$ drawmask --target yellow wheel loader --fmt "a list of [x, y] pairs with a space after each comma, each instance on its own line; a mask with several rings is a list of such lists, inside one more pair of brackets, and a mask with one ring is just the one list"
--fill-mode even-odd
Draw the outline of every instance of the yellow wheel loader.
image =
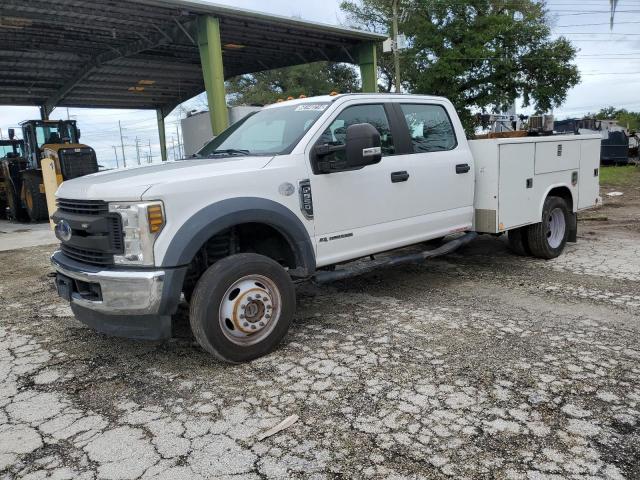
[[[95, 152], [91, 147], [79, 143], [80, 132], [74, 120], [30, 120], [21, 123], [23, 140], [21, 152], [5, 155], [0, 164], [7, 201], [7, 216], [11, 219], [22, 221], [45, 221], [55, 209], [55, 200], [54, 195], [58, 185], [64, 181], [97, 172], [99, 168]], [[9, 129], [10, 140], [14, 141], [15, 130]]]

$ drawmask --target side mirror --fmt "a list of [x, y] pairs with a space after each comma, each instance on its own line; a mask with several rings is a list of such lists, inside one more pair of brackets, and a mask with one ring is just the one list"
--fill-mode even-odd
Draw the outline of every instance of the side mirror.
[[346, 137], [346, 157], [348, 168], [360, 168], [380, 162], [382, 157], [381, 146], [381, 140], [379, 132], [370, 123], [352, 124], [347, 128]]
[[11, 128], [9, 128], [8, 131], [9, 139], [12, 140], [15, 138], [15, 129]]
[[[347, 126], [345, 143], [336, 145], [328, 144], [319, 144], [314, 147], [312, 164], [314, 173], [324, 174], [338, 171], [355, 170], [381, 161], [381, 139], [378, 131], [369, 122]], [[337, 154], [338, 158], [330, 157], [331, 154]]]

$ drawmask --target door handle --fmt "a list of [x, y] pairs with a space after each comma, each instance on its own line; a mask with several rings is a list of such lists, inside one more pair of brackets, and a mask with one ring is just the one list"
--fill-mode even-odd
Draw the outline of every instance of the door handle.
[[406, 171], [398, 171], [400, 172], [395, 172], [391, 173], [391, 179], [392, 183], [396, 183], [403, 182], [407, 181], [410, 177], [409, 173]]
[[467, 164], [460, 164], [456, 165], [456, 174], [461, 174], [468, 173], [470, 170], [470, 166]]

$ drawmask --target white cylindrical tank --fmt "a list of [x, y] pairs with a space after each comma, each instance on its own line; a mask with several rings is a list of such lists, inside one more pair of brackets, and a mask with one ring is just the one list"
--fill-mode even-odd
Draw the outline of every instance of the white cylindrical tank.
[[[181, 126], [183, 139], [184, 157], [189, 157], [196, 153], [207, 143], [214, 138], [211, 126], [209, 112], [205, 111], [189, 112], [186, 118], [181, 119]], [[232, 125], [246, 116], [251, 113], [262, 109], [258, 106], [236, 106], [228, 109], [229, 115], [229, 125]]]

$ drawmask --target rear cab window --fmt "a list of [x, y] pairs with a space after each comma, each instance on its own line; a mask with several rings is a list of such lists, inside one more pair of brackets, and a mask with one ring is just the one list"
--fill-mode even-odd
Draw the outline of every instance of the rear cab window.
[[399, 105], [409, 131], [411, 146], [413, 153], [422, 153], [454, 150], [457, 146], [457, 140], [452, 122], [446, 110], [443, 106], [435, 104], [403, 104]]

